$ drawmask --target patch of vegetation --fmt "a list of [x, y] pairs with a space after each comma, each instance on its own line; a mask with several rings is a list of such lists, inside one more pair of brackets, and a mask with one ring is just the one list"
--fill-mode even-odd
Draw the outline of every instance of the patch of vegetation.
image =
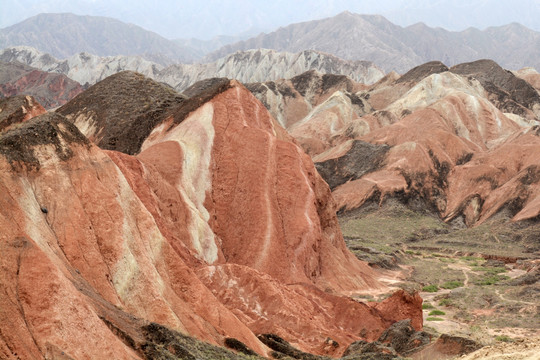
[[481, 257], [469, 256], [464, 256], [459, 258], [462, 260], [467, 261], [480, 261], [485, 260]]
[[500, 275], [489, 275], [485, 277], [475, 280], [474, 284], [482, 286], [487, 285], [492, 285], [496, 284], [501, 281], [508, 280], [509, 278], [508, 276]]
[[431, 284], [433, 285], [428, 285], [423, 287], [422, 290], [422, 291], [427, 292], [432, 292], [430, 293], [436, 292], [440, 289], [437, 287], [439, 286]]
[[[494, 342], [494, 335], [490, 334], [491, 329], [510, 327], [529, 329], [538, 329], [538, 318], [532, 312], [537, 308], [522, 302], [538, 303], [540, 285], [521, 282], [510, 283], [505, 273], [509, 271], [503, 263], [516, 261], [520, 264], [526, 264], [540, 249], [540, 223], [536, 219], [532, 222], [509, 223], [506, 211], [502, 211], [488, 222], [468, 228], [458, 219], [447, 224], [442, 223], [428, 212], [413, 207], [416, 203], [402, 204], [408, 199], [386, 199], [382, 206], [377, 202], [365, 205], [362, 209], [338, 214], [347, 241], [352, 238], [354, 246], [368, 247], [382, 251], [392, 251], [399, 264], [410, 266], [412, 270], [406, 284], [415, 284], [424, 292], [432, 291], [434, 298], [421, 306], [429, 314], [426, 323], [434, 328], [438, 327], [436, 322], [450, 317], [469, 328], [471, 338], [485, 344]], [[453, 311], [444, 317], [430, 313], [437, 308], [446, 311]], [[531, 276], [532, 282], [537, 278]]]
[[390, 147], [385, 144], [373, 144], [359, 140], [353, 140], [351, 148], [342, 157], [330, 159], [315, 163], [315, 167], [321, 176], [328, 184], [331, 190], [349, 181], [358, 179], [368, 173], [378, 170], [382, 165], [385, 158], [385, 154], [389, 151]]
[[224, 342], [224, 345], [228, 348], [236, 351], [243, 354], [253, 356], [257, 356], [257, 353], [250, 349], [243, 343], [237, 339], [233, 338], [226, 338]]
[[[120, 151], [132, 155], [138, 153], [142, 144], [154, 128], [169, 116], [173, 116], [175, 123], [181, 122], [186, 116], [216, 95], [218, 91], [223, 92], [223, 87], [211, 89], [212, 93], [202, 92], [197, 96], [189, 100], [169, 87], [131, 71], [123, 71], [109, 77], [93, 86], [66, 104], [56, 110], [56, 113], [75, 118], [79, 116], [93, 117], [95, 125], [100, 132], [101, 138], [96, 144], [104, 149]], [[146, 103], [151, 103], [150, 107], [139, 106]], [[171, 113], [172, 109], [176, 109]]]
[[429, 316], [436, 315], [445, 315], [447, 314], [443, 311], [436, 309], [434, 310], [433, 310], [428, 314]]
[[441, 300], [440, 300], [438, 304], [439, 306], [443, 306], [448, 307], [453, 305], [453, 303], [451, 299], [446, 298]]
[[508, 336], [506, 335], [500, 335], [495, 337], [495, 340], [501, 342], [513, 342], [514, 340]]
[[356, 300], [365, 301], [375, 301], [375, 299], [372, 295], [368, 294], [357, 294], [359, 295], [355, 295], [354, 297]]
[[461, 287], [464, 285], [463, 282], [459, 281], [447, 281], [441, 285], [441, 288], [446, 289], [454, 289], [460, 287]]
[[[448, 226], [439, 219], [431, 215], [423, 214], [413, 211], [400, 204], [396, 204], [388, 207], [382, 210], [371, 213], [352, 213], [340, 217], [340, 223], [344, 237], [356, 237], [360, 236], [369, 243], [384, 244], [392, 244], [408, 242], [415, 242], [433, 236], [433, 234], [446, 231]], [[415, 251], [413, 248], [408, 250]], [[407, 254], [414, 254], [410, 252]]]
[[473, 271], [485, 272], [486, 273], [492, 275], [503, 273], [507, 271], [506, 268], [502, 267], [488, 267], [476, 266], [478, 267], [473, 267]]
[[437, 259], [431, 259], [414, 257], [411, 259], [403, 259], [406, 264], [414, 267], [414, 268], [410, 281], [426, 285], [433, 284], [438, 285], [439, 282], [461, 280], [464, 276], [461, 270], [452, 269], [447, 267], [447, 265], [443, 264]]

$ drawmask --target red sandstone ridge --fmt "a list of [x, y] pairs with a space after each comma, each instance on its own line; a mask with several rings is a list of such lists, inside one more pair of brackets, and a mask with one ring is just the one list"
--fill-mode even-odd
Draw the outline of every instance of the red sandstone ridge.
[[[373, 271], [347, 251], [338, 226], [330, 190], [315, 169], [311, 160], [269, 114], [262, 104], [236, 81], [217, 81], [191, 99], [173, 99], [152, 113], [132, 111], [133, 119], [150, 119], [146, 126], [126, 125], [136, 133], [122, 132], [107, 116], [118, 114], [113, 108], [127, 107], [126, 101], [103, 102], [100, 117], [85, 116], [86, 93], [61, 109], [73, 122], [58, 113], [42, 115], [0, 136], [0, 244], [3, 256], [0, 271], [0, 330], [0, 353], [2, 358], [43, 358], [63, 355], [72, 358], [127, 358], [150, 357], [148, 350], [156, 339], [148, 331], [147, 322], [153, 322], [223, 347], [226, 338], [236, 338], [263, 356], [268, 349], [255, 337], [260, 333], [275, 333], [305, 351], [340, 355], [351, 342], [363, 338], [373, 341], [394, 321], [412, 317], [415, 328], [422, 328], [421, 298], [398, 293], [383, 304], [366, 305], [340, 295], [362, 290], [382, 288]], [[123, 86], [145, 80], [126, 72], [109, 82], [111, 92], [123, 91], [130, 99], [130, 89]], [[97, 140], [107, 138], [106, 147], [120, 146], [136, 155], [101, 149], [89, 141], [83, 133]], [[328, 338], [340, 345], [325, 347]]]

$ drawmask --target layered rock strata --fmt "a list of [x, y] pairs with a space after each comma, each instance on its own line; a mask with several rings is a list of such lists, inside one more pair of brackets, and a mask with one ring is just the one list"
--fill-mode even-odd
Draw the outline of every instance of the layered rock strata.
[[[114, 96], [101, 103], [101, 114], [82, 116], [93, 111], [83, 94], [54, 114], [41, 115], [0, 136], [0, 244], [2, 248], [0, 326], [0, 350], [3, 358], [47, 358], [61, 355], [72, 358], [136, 358], [149, 356], [149, 321], [221, 346], [232, 337], [263, 356], [268, 350], [255, 335], [273, 332], [308, 353], [340, 355], [349, 343], [359, 339], [374, 340], [395, 321], [411, 317], [417, 331], [422, 327], [421, 298], [400, 291], [381, 304], [364, 304], [342, 296], [360, 291], [385, 289], [372, 269], [348, 252], [338, 226], [330, 190], [308, 157], [254, 96], [237, 81], [219, 81], [191, 99], [175, 98], [163, 112], [153, 112], [157, 118], [145, 118]], [[110, 94], [124, 91], [127, 103], [136, 88], [158, 89], [136, 74], [123, 73], [109, 83]], [[127, 111], [124, 126], [140, 121], [148, 126], [136, 134], [117, 131], [115, 107]], [[106, 151], [92, 143], [115, 131], [117, 143], [130, 145]], [[339, 345], [326, 346], [329, 337]]]

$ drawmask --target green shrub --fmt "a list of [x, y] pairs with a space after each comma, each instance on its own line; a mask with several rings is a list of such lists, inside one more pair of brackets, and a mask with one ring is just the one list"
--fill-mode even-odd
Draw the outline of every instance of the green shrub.
[[426, 321], [444, 321], [444, 319], [436, 317], [428, 317], [427, 316]]
[[432, 311], [428, 314], [429, 316], [436, 315], [445, 315], [446, 313], [444, 311], [438, 310], [437, 309]]
[[428, 285], [423, 287], [422, 290], [422, 291], [427, 292], [437, 292], [439, 290], [437, 286], [432, 284], [433, 285]]
[[435, 307], [430, 303], [423, 303], [422, 305], [422, 309], [434, 309]]
[[454, 289], [460, 287], [461, 287], [464, 285], [463, 282], [459, 281], [448, 281], [441, 285], [441, 288], [446, 289]]

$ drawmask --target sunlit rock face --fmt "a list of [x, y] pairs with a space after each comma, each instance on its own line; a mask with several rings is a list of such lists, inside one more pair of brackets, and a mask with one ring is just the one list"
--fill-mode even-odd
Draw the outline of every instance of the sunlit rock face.
[[[374, 271], [347, 251], [339, 228], [330, 189], [318, 174], [311, 160], [252, 94], [236, 81], [216, 80], [189, 99], [174, 95], [151, 109], [136, 96], [149, 87], [156, 97], [162, 88], [133, 73], [121, 73], [106, 83], [109, 93], [96, 93], [92, 88], [56, 112], [40, 115], [0, 135], [0, 244], [2, 251], [0, 274], [0, 318], [2, 358], [144, 358], [145, 324], [152, 321], [220, 346], [228, 336], [239, 340], [263, 356], [268, 350], [255, 336], [261, 332], [278, 334], [305, 351], [339, 356], [351, 342], [361, 338], [374, 340], [394, 321], [412, 317], [415, 328], [422, 328], [421, 298], [400, 292], [378, 305], [367, 305], [342, 296], [368, 290], [384, 290]], [[326, 347], [327, 337], [333, 339], [339, 346]], [[100, 104], [100, 114], [92, 109], [93, 100]]]

